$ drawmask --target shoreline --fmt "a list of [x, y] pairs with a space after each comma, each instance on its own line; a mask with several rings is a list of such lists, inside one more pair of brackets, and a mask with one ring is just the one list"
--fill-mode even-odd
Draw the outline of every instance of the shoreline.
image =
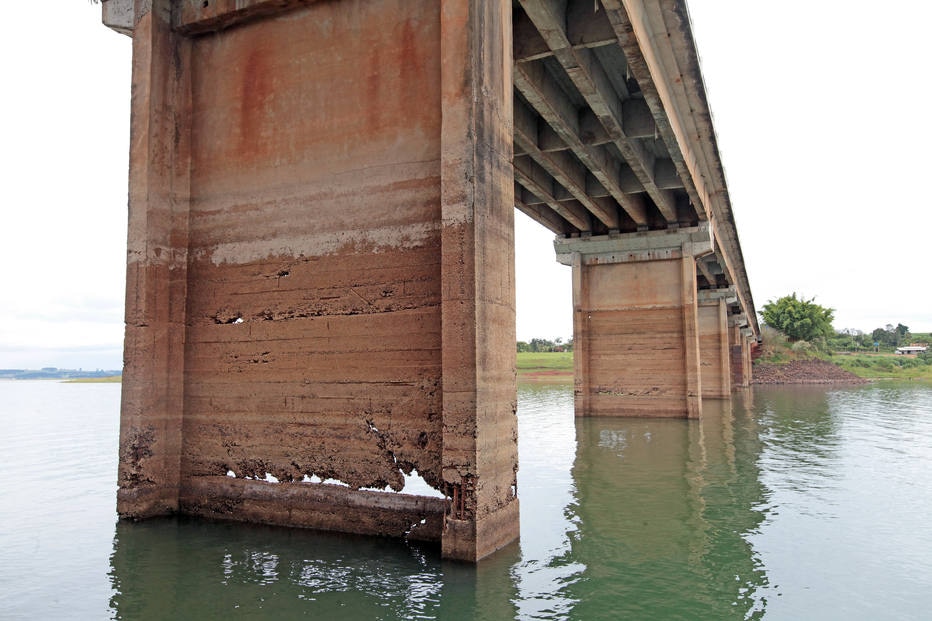
[[[860, 385], [870, 383], [876, 380], [861, 377], [842, 368], [834, 363], [818, 359], [796, 360], [781, 364], [775, 364], [758, 362], [754, 366], [751, 385]], [[575, 379], [571, 359], [555, 365], [532, 363], [524, 366], [519, 362], [517, 376], [518, 382], [539, 383], [563, 383], [572, 384]]]
[[870, 383], [870, 380], [858, 376], [830, 362], [817, 359], [811, 360], [796, 360], [783, 364], [757, 363], [753, 366], [751, 385], [778, 385], [795, 384], [818, 385], [833, 384], [856, 385]]

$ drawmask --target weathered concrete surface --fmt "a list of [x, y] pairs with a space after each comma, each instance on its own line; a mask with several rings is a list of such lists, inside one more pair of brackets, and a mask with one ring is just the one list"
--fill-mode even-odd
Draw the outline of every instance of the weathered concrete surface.
[[180, 491], [180, 507], [184, 513], [212, 518], [225, 519], [289, 526], [309, 526], [319, 529], [364, 534], [378, 533], [395, 537], [426, 541], [436, 541], [441, 538], [444, 525], [444, 512], [447, 504], [444, 499], [403, 494], [391, 494], [369, 491], [356, 491], [333, 485], [294, 483], [271, 485], [264, 482], [223, 476], [219, 477], [189, 477]]
[[727, 323], [724, 302], [708, 302], [700, 303], [697, 309], [699, 338], [701, 383], [702, 389], [701, 394], [703, 398], [727, 398], [731, 396], [730, 371], [730, 366], [727, 337], [727, 331], [724, 327]]
[[[234, 473], [262, 478], [268, 471], [283, 482], [311, 475], [338, 479], [354, 487], [402, 487], [402, 470], [416, 468], [429, 483], [439, 487], [441, 450], [440, 187], [439, 14], [416, 2], [361, 3], [351, 14], [338, 3], [319, 3], [300, 11], [192, 40], [191, 67], [193, 126], [187, 314], [185, 448], [183, 471], [189, 476]], [[424, 92], [423, 106], [410, 111], [411, 91]], [[348, 36], [354, 27], [368, 36]], [[331, 57], [339, 41], [340, 58]]]
[[118, 510], [121, 515], [134, 518], [171, 513], [178, 510], [178, 490], [181, 482], [182, 426], [184, 410], [184, 381], [188, 232], [188, 190], [190, 163], [190, 131], [187, 119], [177, 113], [185, 109], [191, 95], [184, 63], [163, 63], [162, 59], [186, 53], [187, 43], [171, 33], [162, 10], [157, 20], [148, 12], [136, 26], [133, 39], [133, 61], [130, 160], [127, 282], [125, 348], [121, 411]]
[[451, 501], [443, 539], [443, 556], [468, 560], [478, 560], [518, 537], [516, 379], [515, 365], [514, 212], [512, 145], [511, 9], [508, 2], [445, 0], [441, 1], [442, 110], [442, 255], [443, 483]]
[[[199, 37], [171, 26], [192, 7], [159, 0], [134, 6], [134, 73], [126, 355], [118, 512], [130, 518], [177, 511], [242, 520], [442, 540], [444, 556], [476, 561], [517, 537], [513, 236], [511, 144], [510, 8], [498, 2], [384, 0], [365, 2], [268, 3], [230, 28]], [[403, 474], [415, 471], [448, 498], [413, 502], [359, 489], [404, 486]], [[215, 26], [240, 9], [230, 3], [212, 3]], [[347, 488], [304, 482], [310, 477], [341, 480]]]

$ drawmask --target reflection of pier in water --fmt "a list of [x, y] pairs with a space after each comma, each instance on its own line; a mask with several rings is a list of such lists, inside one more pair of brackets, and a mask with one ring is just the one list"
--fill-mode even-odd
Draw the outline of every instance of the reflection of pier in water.
[[577, 418], [576, 423], [577, 451], [572, 473], [578, 491], [575, 503], [568, 508], [579, 527], [571, 538], [569, 553], [574, 561], [585, 565], [586, 576], [617, 576], [608, 589], [605, 581], [580, 580], [567, 587], [568, 597], [577, 601], [573, 616], [580, 618], [599, 618], [600, 611], [612, 610], [632, 618], [745, 618], [763, 613], [756, 592], [767, 585], [767, 576], [748, 539], [765, 519], [760, 506], [767, 500], [756, 463], [762, 449], [748, 395], [744, 398], [710, 404], [701, 421], [616, 418]]
[[293, 619], [308, 615], [320, 619], [424, 618], [429, 619], [486, 618], [504, 619], [515, 618], [513, 582], [507, 579], [509, 567], [515, 562], [516, 546], [503, 551], [478, 567], [439, 560], [433, 546], [423, 548], [393, 539], [316, 532], [305, 530], [198, 521], [184, 518], [165, 518], [133, 524], [122, 521], [117, 524], [111, 561], [112, 607], [116, 619], [224, 619], [229, 613], [238, 618]]
[[[767, 575], [750, 540], [761, 526], [769, 499], [758, 468], [765, 440], [773, 442], [800, 423], [769, 419], [766, 393], [752, 409], [748, 396], [710, 404], [702, 420], [607, 418], [574, 418], [572, 393], [561, 387], [525, 386], [521, 387], [521, 492], [529, 510], [522, 518], [523, 539], [475, 567], [441, 560], [435, 547], [393, 540], [180, 519], [118, 524], [112, 557], [113, 607], [123, 618], [209, 617], [219, 610], [254, 607], [270, 617], [287, 618], [310, 611], [319, 618], [529, 618], [757, 618], [771, 593]], [[755, 413], [763, 416], [768, 428], [758, 429]]]

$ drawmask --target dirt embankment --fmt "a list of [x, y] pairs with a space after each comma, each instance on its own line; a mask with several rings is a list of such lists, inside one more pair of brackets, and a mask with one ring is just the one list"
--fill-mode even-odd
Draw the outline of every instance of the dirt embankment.
[[550, 383], [573, 383], [574, 379], [574, 371], [571, 369], [567, 370], [563, 369], [552, 369], [548, 370], [519, 370], [517, 376], [519, 381], [529, 382]]
[[752, 384], [832, 384], [836, 383], [849, 384], [860, 384], [869, 382], [829, 362], [821, 360], [797, 360], [784, 364], [769, 364], [759, 363], [754, 365]]

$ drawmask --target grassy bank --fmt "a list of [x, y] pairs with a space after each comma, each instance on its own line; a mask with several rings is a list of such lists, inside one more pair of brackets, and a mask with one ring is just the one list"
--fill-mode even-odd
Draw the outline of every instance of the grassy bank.
[[519, 372], [524, 371], [563, 370], [572, 372], [573, 368], [573, 356], [572, 352], [549, 352], [545, 353], [523, 352], [517, 353], [517, 367]]
[[889, 352], [851, 354], [843, 352], [827, 353], [805, 342], [789, 342], [784, 335], [770, 328], [762, 326], [763, 350], [759, 362], [777, 365], [787, 364], [796, 360], [805, 360], [818, 359], [830, 362], [864, 379], [879, 380], [900, 380], [932, 382], [932, 360], [926, 357], [899, 355]]
[[519, 380], [528, 381], [573, 381], [573, 352], [552, 352], [548, 353], [518, 352], [517, 357], [517, 372]]
[[932, 382], [932, 361], [927, 361], [917, 357], [891, 354], [835, 354], [829, 359], [835, 364], [861, 377], [869, 379], [884, 379]]
[[76, 378], [65, 381], [64, 383], [119, 383], [123, 380], [119, 374], [114, 376], [86, 378]]

